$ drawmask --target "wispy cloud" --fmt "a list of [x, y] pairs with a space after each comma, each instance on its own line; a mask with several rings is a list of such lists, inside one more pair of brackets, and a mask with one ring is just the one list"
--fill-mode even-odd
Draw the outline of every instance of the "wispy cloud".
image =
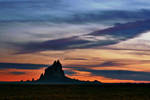
[[91, 73], [91, 75], [102, 76], [108, 78], [115, 79], [124, 80], [128, 80], [143, 81], [150, 81], [150, 76], [149, 78], [150, 72], [136, 71], [122, 70], [95, 70], [88, 68], [74, 67], [71, 69], [74, 69], [71, 73], [67, 73], [70, 75], [75, 75], [77, 74], [76, 71], [74, 71], [74, 70], [87, 72]]
[[65, 57], [64, 60], [89, 60], [87, 58], [77, 57]]
[[23, 75], [27, 73], [25, 72], [17, 71], [8, 72], [11, 74], [16, 75]]
[[129, 65], [125, 63], [127, 62], [124, 63], [120, 61], [102, 61], [104, 62], [93, 64], [81, 64], [83, 65], [79, 64], [73, 64], [67, 65], [64, 67], [69, 68], [78, 68], [76, 69], [80, 68], [78, 69], [82, 68], [80, 69], [84, 68], [82, 69], [86, 68], [89, 68], [100, 67], [98, 68], [103, 67], [119, 67], [127, 65]]
[[117, 79], [124, 80], [128, 80], [143, 81], [150, 81], [150, 76], [149, 78], [150, 72], [135, 71], [121, 70], [92, 70], [88, 72], [92, 72], [92, 74], [97, 75], [103, 76], [108, 78]]
[[34, 69], [41, 69], [39, 68], [47, 67], [47, 65], [37, 64], [28, 64], [14, 63], [0, 63], [0, 69], [27, 69], [31, 70]]
[[75, 49], [92, 48], [103, 46], [106, 46], [119, 43], [126, 40], [136, 37], [142, 33], [148, 31], [150, 27], [150, 23], [149, 25], [150, 20], [143, 20], [145, 21], [128, 22], [130, 23], [122, 24], [118, 24], [114, 26], [113, 27], [98, 31], [93, 32], [85, 35], [79, 36], [75, 36], [66, 38], [62, 38], [53, 40], [50, 40], [42, 42], [31, 42], [22, 44], [16, 43], [18, 44], [14, 44], [14, 46], [18, 46], [21, 47], [20, 52], [19, 50], [18, 54], [29, 53], [44, 51], [51, 50], [64, 50]]

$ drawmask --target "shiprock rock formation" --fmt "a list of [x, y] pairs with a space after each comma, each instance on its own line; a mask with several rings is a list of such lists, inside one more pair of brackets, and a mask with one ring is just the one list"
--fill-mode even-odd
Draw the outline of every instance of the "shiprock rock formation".
[[62, 66], [59, 60], [55, 61], [54, 62], [50, 67], [49, 65], [47, 69], [46, 67], [44, 74], [41, 74], [40, 78], [34, 82], [38, 82], [51, 83], [58, 83], [62, 84], [60, 83], [73, 84], [80, 84], [84, 83], [91, 84], [91, 83], [95, 84], [99, 84], [101, 82], [97, 81], [92, 81], [94, 82], [86, 81], [82, 81], [74, 79], [73, 79], [66, 77], [62, 68]]
[[50, 81], [54, 82], [57, 81], [55, 82], [60, 81], [66, 81], [68, 79], [65, 75], [63, 69], [62, 71], [62, 66], [59, 60], [55, 61], [54, 62], [52, 65], [45, 69], [45, 73], [43, 74], [41, 74], [40, 79], [39, 77], [38, 81]]

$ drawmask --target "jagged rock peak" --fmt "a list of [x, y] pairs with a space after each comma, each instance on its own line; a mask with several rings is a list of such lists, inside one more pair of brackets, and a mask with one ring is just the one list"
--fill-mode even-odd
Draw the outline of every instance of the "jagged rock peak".
[[42, 73], [39, 79], [40, 80], [52, 80], [50, 81], [58, 79], [62, 79], [66, 78], [64, 72], [62, 68], [62, 66], [59, 60], [55, 61], [54, 62], [52, 65], [45, 69], [45, 71], [43, 75]]
[[64, 72], [62, 68], [62, 66], [59, 60], [55, 60], [57, 61], [54, 61], [52, 65], [48, 66], [48, 68], [46, 68], [44, 73], [42, 73], [39, 79], [35, 81], [34, 80], [31, 82], [37, 82], [52, 83], [59, 83], [63, 84], [61, 83], [66, 84], [66, 83], [69, 84], [98, 84], [101, 82], [97, 81], [92, 81], [94, 82], [86, 81], [82, 81], [74, 79], [68, 78], [70, 77], [65, 76]]
[[57, 61], [53, 61], [55, 62], [45, 70], [52, 70], [52, 69], [56, 71], [61, 70], [62, 70], [62, 65], [59, 60], [55, 60]]
[[53, 64], [51, 65], [53, 66], [57, 66], [55, 67], [59, 66], [62, 66], [59, 60], [55, 60]]

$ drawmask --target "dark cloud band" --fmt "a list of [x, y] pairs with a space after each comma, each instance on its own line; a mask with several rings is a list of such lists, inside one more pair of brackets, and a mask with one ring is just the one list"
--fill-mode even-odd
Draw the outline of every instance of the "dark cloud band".
[[[150, 81], [150, 77], [148, 76], [150, 76], [150, 72], [136, 71], [122, 70], [95, 70], [88, 68], [83, 67], [85, 68], [82, 67], [71, 67], [72, 69], [80, 71], [84, 71], [89, 72], [93, 75], [99, 76], [103, 76], [107, 78], [117, 79], [122, 80], [128, 80], [143, 81]], [[70, 73], [68, 74], [72, 75], [76, 75], [77, 73], [73, 71]]]
[[35, 69], [39, 69], [45, 67], [47, 67], [47, 65], [37, 64], [27, 64], [13, 63], [0, 63], [0, 69], [29, 69], [30, 70]]
[[12, 71], [14, 72], [9, 72], [10, 74], [17, 75], [22, 75], [26, 74], [26, 72], [16, 71]]
[[18, 54], [31, 53], [43, 51], [52, 50], [63, 50], [76, 49], [93, 48], [102, 46], [106, 46], [119, 43], [126, 40], [136, 37], [142, 33], [150, 30], [150, 20], [143, 20], [145, 21], [128, 22], [130, 23], [122, 24], [118, 24], [114, 26], [103, 30], [99, 30], [85, 35], [79, 36], [75, 36], [66, 38], [62, 38], [53, 40], [49, 40], [42, 42], [30, 42], [22, 44], [16, 43], [12, 45], [16, 46], [20, 47], [20, 50], [17, 52]]

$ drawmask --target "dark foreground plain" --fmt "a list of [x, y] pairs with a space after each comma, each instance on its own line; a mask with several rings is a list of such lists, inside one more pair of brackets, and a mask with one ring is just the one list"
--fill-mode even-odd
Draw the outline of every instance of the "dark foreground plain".
[[47, 85], [21, 84], [1, 84], [0, 87], [0, 100], [150, 100], [150, 84], [110, 84], [92, 85]]

